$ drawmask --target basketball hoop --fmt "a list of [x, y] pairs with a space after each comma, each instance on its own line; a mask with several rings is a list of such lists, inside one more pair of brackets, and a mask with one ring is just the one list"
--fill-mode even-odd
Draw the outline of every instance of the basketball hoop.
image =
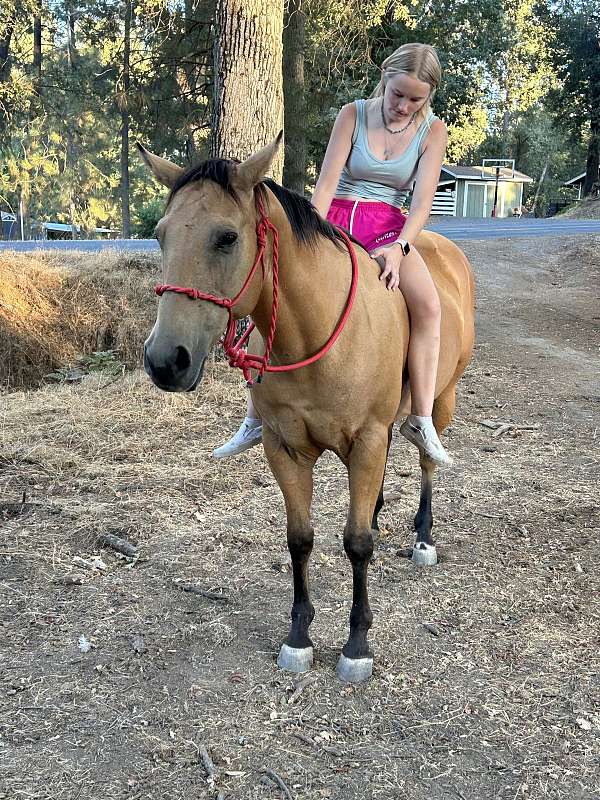
[[481, 178], [490, 177], [495, 177], [495, 168], [498, 167], [502, 170], [510, 171], [510, 176], [504, 174], [504, 177], [509, 177], [514, 180], [515, 172], [515, 159], [482, 159], [481, 174]]
[[[491, 177], [495, 177], [495, 184], [494, 199], [491, 217], [496, 219], [497, 213], [497, 207], [498, 185], [501, 171], [503, 171], [503, 177], [509, 177], [506, 173], [510, 172], [510, 178], [514, 180], [515, 168], [515, 159], [482, 159], [481, 174], [481, 178]], [[485, 164], [489, 164], [488, 168]]]

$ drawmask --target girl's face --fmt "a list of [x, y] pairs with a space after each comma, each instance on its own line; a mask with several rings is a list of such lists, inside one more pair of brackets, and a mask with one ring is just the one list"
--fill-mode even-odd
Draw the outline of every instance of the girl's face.
[[431, 94], [431, 88], [428, 83], [421, 81], [411, 74], [401, 73], [388, 78], [383, 97], [384, 110], [388, 119], [400, 121], [410, 117], [425, 105]]

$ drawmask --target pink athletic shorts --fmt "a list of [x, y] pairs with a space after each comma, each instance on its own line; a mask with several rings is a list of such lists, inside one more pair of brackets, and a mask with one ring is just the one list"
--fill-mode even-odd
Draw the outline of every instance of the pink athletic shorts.
[[386, 203], [371, 201], [363, 201], [334, 198], [331, 204], [327, 217], [330, 222], [345, 229], [353, 235], [369, 252], [379, 247], [392, 244], [400, 235], [407, 218], [399, 209]]

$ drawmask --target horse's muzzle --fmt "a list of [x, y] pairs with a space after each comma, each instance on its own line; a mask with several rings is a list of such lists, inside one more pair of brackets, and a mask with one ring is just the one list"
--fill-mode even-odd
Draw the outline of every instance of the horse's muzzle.
[[154, 384], [162, 390], [172, 392], [180, 392], [193, 391], [198, 385], [203, 375], [206, 356], [199, 360], [198, 366], [194, 366], [192, 356], [186, 347], [182, 346], [173, 347], [169, 352], [155, 352], [153, 347], [147, 342], [144, 346], [144, 368]]

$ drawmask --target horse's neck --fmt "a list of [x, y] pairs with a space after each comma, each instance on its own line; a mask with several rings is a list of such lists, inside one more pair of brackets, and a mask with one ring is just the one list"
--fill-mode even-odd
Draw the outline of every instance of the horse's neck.
[[[279, 298], [277, 324], [273, 353], [276, 358], [279, 354], [282, 360], [288, 361], [291, 353], [295, 357], [303, 357], [321, 346], [328, 337], [339, 316], [346, 298], [351, 271], [347, 254], [345, 260], [348, 264], [348, 282], [335, 277], [340, 274], [331, 262], [336, 256], [344, 260], [344, 256], [326, 237], [319, 237], [315, 249], [310, 248], [297, 240], [285, 213], [279, 202], [270, 194], [268, 215], [279, 234], [278, 262], [279, 284]], [[274, 259], [272, 234], [268, 234], [269, 243], [265, 256], [267, 266], [266, 275], [257, 305], [252, 313], [252, 317], [263, 337], [267, 336], [271, 320], [273, 295], [273, 279]]]

